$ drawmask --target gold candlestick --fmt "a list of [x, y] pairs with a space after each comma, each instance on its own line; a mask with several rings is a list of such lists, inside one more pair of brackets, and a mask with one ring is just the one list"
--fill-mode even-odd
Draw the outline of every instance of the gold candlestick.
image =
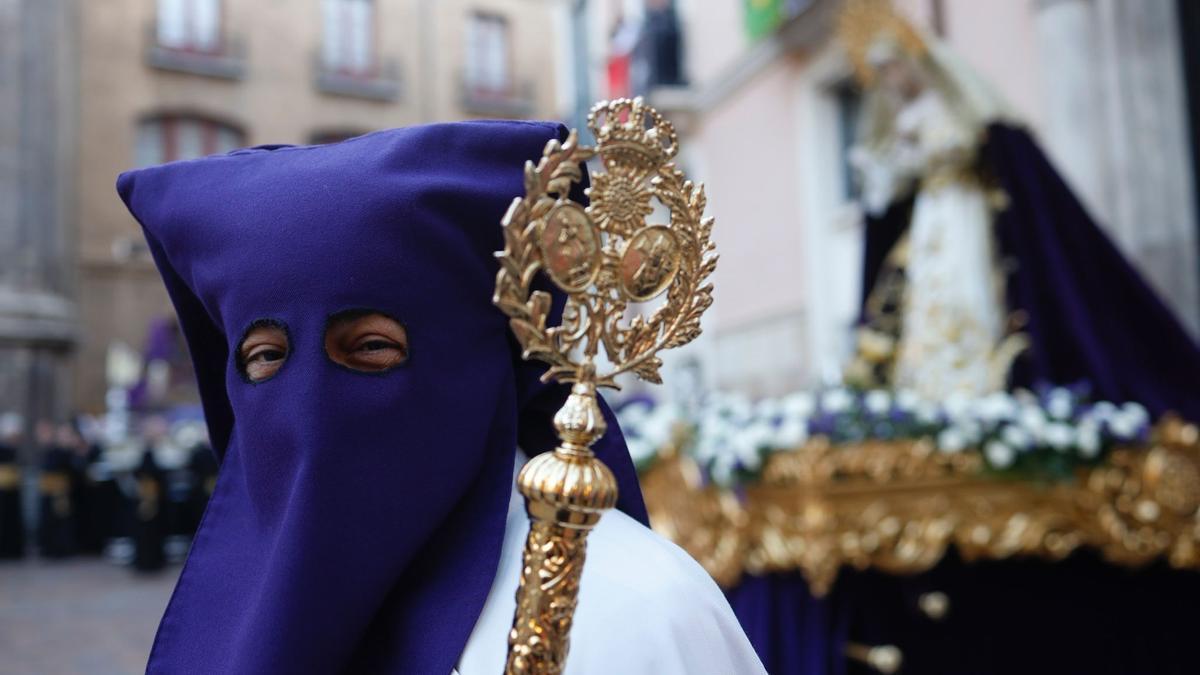
[[[589, 447], [607, 430], [596, 396], [597, 387], [617, 387], [614, 377], [628, 371], [647, 381], [661, 384], [659, 351], [683, 345], [700, 335], [700, 317], [712, 301], [708, 279], [718, 260], [710, 239], [713, 220], [704, 216], [704, 188], [693, 185], [673, 163], [679, 144], [673, 126], [639, 99], [620, 99], [595, 105], [587, 122], [598, 143], [593, 147], [579, 145], [576, 130], [564, 142], [550, 141], [539, 162], [525, 165], [525, 196], [514, 200], [503, 221], [506, 248], [497, 255], [501, 263], [493, 302], [508, 315], [525, 357], [543, 360], [550, 366], [542, 379], [574, 383], [570, 395], [553, 420], [561, 442], [553, 452], [535, 456], [517, 478], [531, 521], [505, 673], [512, 675], [553, 675], [563, 672], [585, 556], [587, 534], [617, 501], [617, 480]], [[550, 294], [530, 289], [537, 271], [543, 271], [568, 297], [560, 326], [545, 325], [552, 305]], [[593, 173], [587, 208], [569, 198], [571, 187], [583, 179], [583, 163], [598, 157], [604, 170]], [[652, 200], [660, 202], [670, 214], [667, 224], [646, 224], [653, 212]], [[628, 305], [651, 301], [666, 296], [647, 317], [632, 311]], [[608, 363], [606, 372], [599, 372], [596, 357], [603, 346]]]

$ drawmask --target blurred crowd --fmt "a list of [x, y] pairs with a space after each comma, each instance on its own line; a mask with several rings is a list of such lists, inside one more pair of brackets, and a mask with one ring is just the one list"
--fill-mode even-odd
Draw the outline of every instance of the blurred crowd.
[[[215, 484], [217, 467], [203, 423], [193, 419], [170, 421], [166, 416], [150, 415], [117, 431], [103, 419], [80, 416], [64, 422], [40, 420], [30, 426], [18, 413], [0, 413], [0, 560], [15, 560], [34, 556], [49, 560], [78, 556], [103, 556], [116, 564], [127, 565], [139, 571], [152, 572], [184, 558]], [[32, 438], [26, 434], [32, 425]]]

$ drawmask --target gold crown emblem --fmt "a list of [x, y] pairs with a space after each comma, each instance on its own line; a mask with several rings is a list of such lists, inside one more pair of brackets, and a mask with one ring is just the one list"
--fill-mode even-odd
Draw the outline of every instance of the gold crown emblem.
[[837, 35], [844, 47], [854, 69], [856, 79], [864, 86], [872, 84], [876, 75], [875, 69], [870, 62], [869, 53], [872, 46], [877, 40], [892, 39], [901, 51], [915, 58], [926, 54], [927, 47], [924, 40], [912, 24], [897, 12], [889, 0], [847, 0], [838, 19]]
[[667, 163], [676, 155], [678, 148], [678, 138], [674, 126], [639, 97], [634, 99], [622, 98], [597, 104], [589, 113], [587, 124], [597, 142], [602, 162], [611, 170], [613, 165], [654, 167]]

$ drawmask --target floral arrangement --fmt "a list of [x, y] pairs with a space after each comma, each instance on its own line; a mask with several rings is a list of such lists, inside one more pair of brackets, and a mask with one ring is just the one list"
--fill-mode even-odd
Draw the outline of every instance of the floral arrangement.
[[715, 483], [729, 487], [756, 480], [768, 455], [801, 447], [811, 438], [824, 437], [835, 445], [873, 441], [930, 439], [942, 453], [981, 452], [987, 471], [1053, 480], [1070, 476], [1076, 466], [1099, 462], [1112, 447], [1148, 443], [1151, 423], [1147, 409], [1136, 403], [1089, 402], [1084, 390], [1058, 387], [1038, 391], [999, 392], [979, 398], [955, 397], [939, 403], [923, 400], [911, 391], [831, 389], [752, 401], [738, 394], [715, 392], [689, 407], [640, 399], [621, 406], [618, 415], [636, 465], [642, 470], [654, 461], [660, 449], [672, 443], [695, 459]]

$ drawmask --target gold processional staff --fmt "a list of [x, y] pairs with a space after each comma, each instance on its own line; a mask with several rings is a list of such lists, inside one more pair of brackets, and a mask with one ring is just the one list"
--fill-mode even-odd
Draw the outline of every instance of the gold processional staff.
[[[543, 378], [573, 384], [570, 395], [553, 420], [561, 442], [553, 452], [535, 456], [521, 471], [517, 480], [531, 519], [505, 673], [511, 675], [556, 675], [564, 670], [589, 531], [617, 501], [617, 484], [611, 472], [589, 448], [607, 429], [595, 396], [598, 387], [616, 388], [615, 376], [629, 372], [648, 382], [661, 383], [659, 351], [687, 344], [700, 334], [700, 317], [711, 304], [712, 285], [705, 282], [718, 261], [710, 237], [714, 219], [703, 216], [706, 200], [702, 186], [693, 185], [673, 163], [679, 143], [673, 125], [639, 99], [619, 99], [595, 105], [587, 123], [598, 144], [593, 147], [580, 145], [574, 129], [564, 142], [550, 141], [538, 163], [525, 164], [525, 196], [514, 200], [503, 220], [505, 249], [497, 254], [500, 265], [493, 302], [508, 315], [525, 357], [550, 364]], [[547, 326], [551, 295], [530, 288], [540, 270], [568, 295], [560, 326]], [[582, 182], [584, 162], [597, 158], [602, 169], [593, 173], [587, 207], [570, 199], [571, 186]], [[656, 199], [669, 213], [668, 223], [646, 223]], [[657, 300], [657, 307], [643, 314], [635, 305]], [[607, 362], [596, 362], [601, 346]]]

